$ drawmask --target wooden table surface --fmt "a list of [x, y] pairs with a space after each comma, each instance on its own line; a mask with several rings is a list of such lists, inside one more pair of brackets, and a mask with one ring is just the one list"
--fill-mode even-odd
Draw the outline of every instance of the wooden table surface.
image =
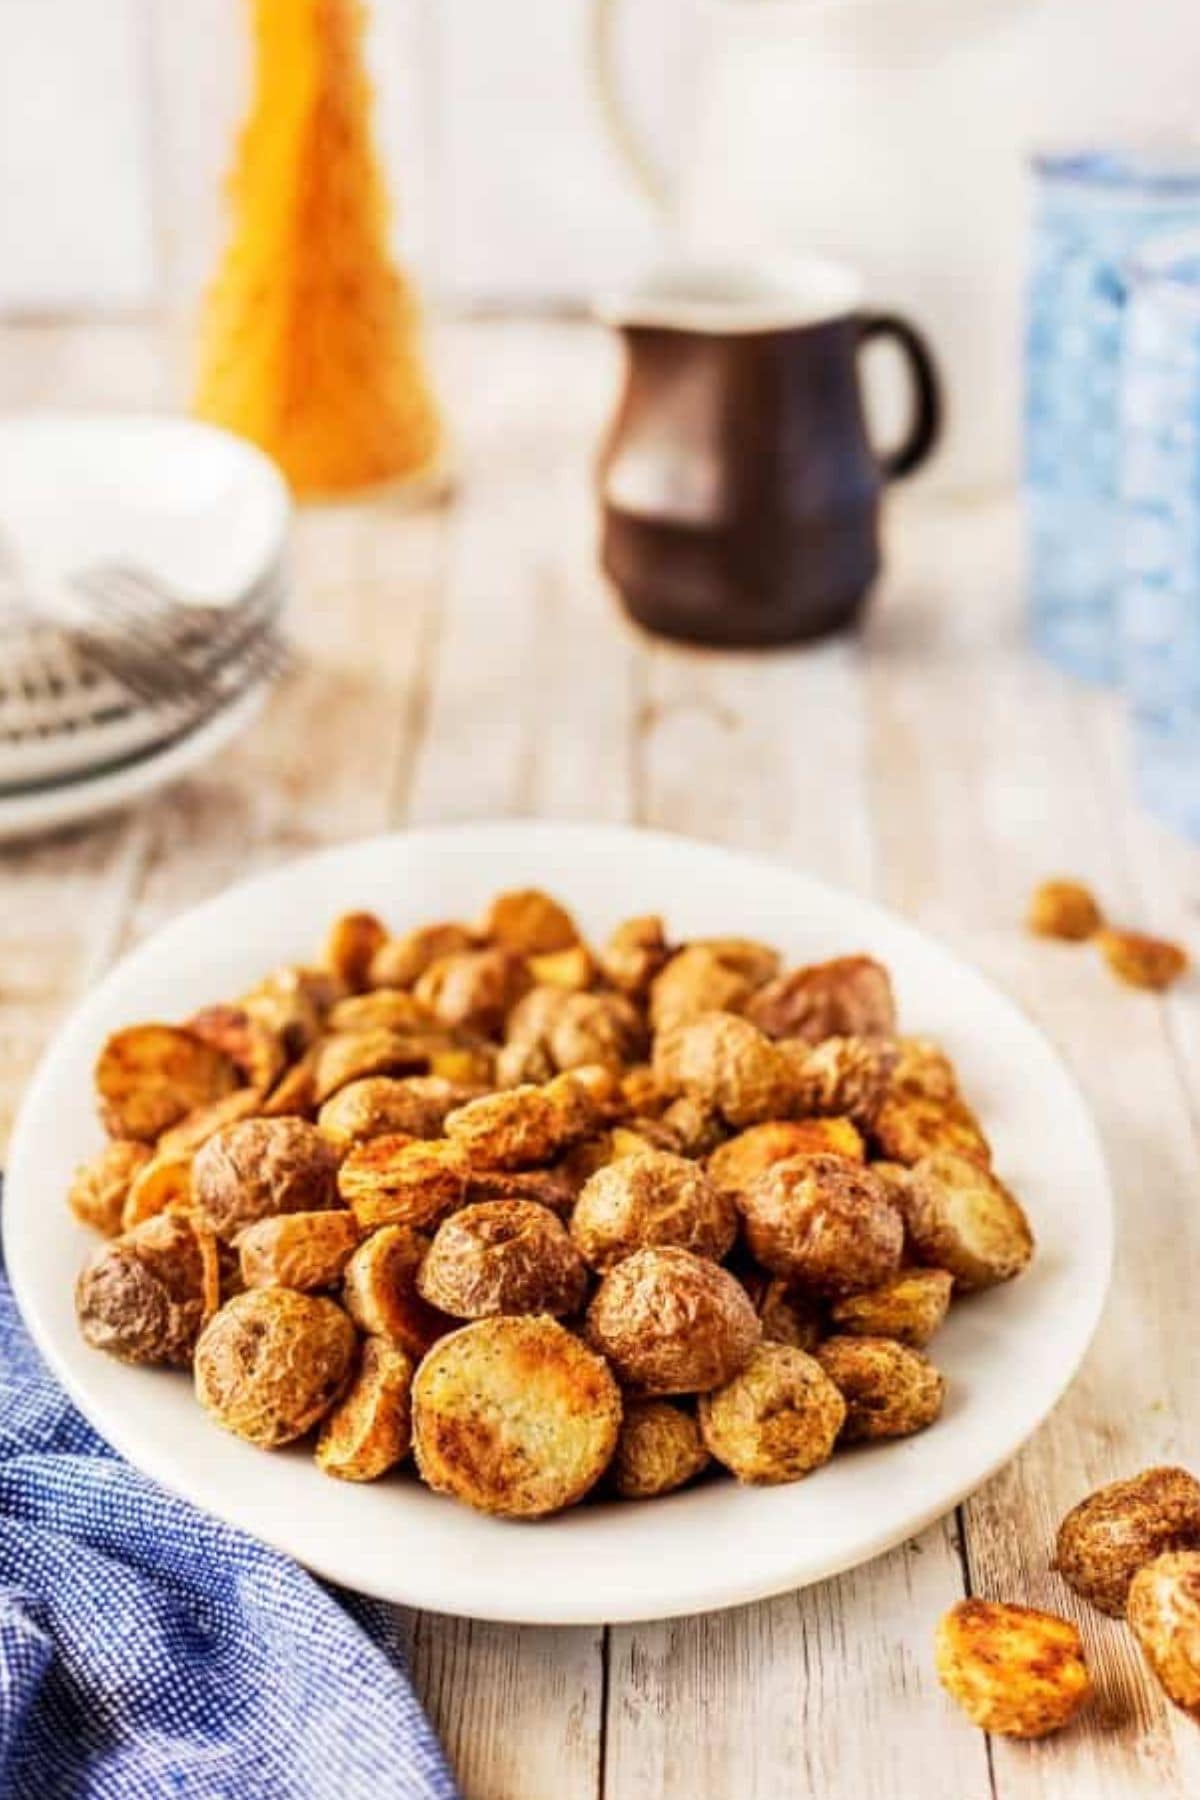
[[[696, 1800], [910, 1800], [1117, 1800], [1200, 1793], [1200, 1729], [1165, 1706], [1147, 1681], [1124, 1627], [1080, 1606], [1046, 1566], [1055, 1523], [1093, 1486], [1160, 1460], [1200, 1461], [1194, 1290], [1200, 1250], [1200, 1010], [1187, 984], [1166, 1002], [1116, 986], [1088, 952], [1046, 946], [1021, 932], [1022, 902], [1036, 880], [1058, 870], [1089, 878], [1116, 916], [1199, 944], [1197, 862], [1148, 823], [1130, 799], [1119, 710], [1030, 659], [1022, 640], [1017, 520], [1011, 501], [899, 505], [891, 520], [891, 570], [862, 640], [764, 657], [693, 652], [647, 641], [624, 625], [595, 570], [588, 462], [617, 374], [612, 345], [581, 325], [497, 321], [446, 327], [438, 347], [462, 465], [458, 502], [437, 513], [351, 505], [304, 512], [298, 526], [296, 632], [304, 657], [252, 732], [189, 781], [125, 816], [0, 853], [0, 1105], [6, 1125], [33, 1063], [69, 1004], [133, 941], [227, 883], [307, 849], [411, 822], [524, 815], [642, 822], [767, 851], [898, 908], [999, 980], [1063, 1049], [1096, 1112], [1111, 1161], [1120, 1209], [1117, 1280], [1096, 1342], [1072, 1391], [1020, 1457], [960, 1510], [887, 1557], [819, 1587], [720, 1615], [613, 1629], [518, 1629], [410, 1614], [413, 1674], [471, 1800]], [[965, 1591], [1049, 1606], [1079, 1620], [1100, 1694], [1084, 1723], [1040, 1745], [987, 1740], [948, 1705], [931, 1674], [934, 1621]], [[176, 400], [176, 358], [151, 324], [15, 325], [0, 333], [0, 409], [165, 407]]]

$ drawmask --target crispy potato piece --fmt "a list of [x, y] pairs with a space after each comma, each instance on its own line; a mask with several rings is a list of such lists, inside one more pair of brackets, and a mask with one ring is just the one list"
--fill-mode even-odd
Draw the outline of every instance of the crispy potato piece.
[[361, 1243], [346, 1265], [343, 1286], [343, 1303], [357, 1326], [369, 1336], [381, 1338], [399, 1347], [418, 1362], [436, 1340], [454, 1327], [455, 1322], [429, 1305], [417, 1291], [417, 1273], [429, 1247], [429, 1240], [412, 1228], [404, 1225], [387, 1225], [375, 1231]]
[[198, 1217], [223, 1241], [230, 1242], [248, 1225], [277, 1214], [324, 1210], [336, 1204], [337, 1160], [331, 1148], [314, 1126], [300, 1119], [287, 1117], [275, 1119], [251, 1119], [229, 1126], [207, 1140], [197, 1152], [192, 1167], [193, 1200]]
[[1161, 1554], [1137, 1571], [1129, 1588], [1127, 1620], [1155, 1677], [1170, 1701], [1200, 1723], [1200, 1551], [1185, 1550]]
[[442, 1025], [473, 1030], [488, 1037], [501, 1034], [508, 1014], [532, 984], [526, 960], [501, 947], [494, 947], [449, 955], [431, 964], [415, 984], [415, 994]]
[[815, 1358], [788, 1344], [773, 1341], [760, 1344], [734, 1379], [699, 1399], [700, 1428], [707, 1450], [742, 1482], [761, 1485], [796, 1481], [830, 1459], [847, 1411], [841, 1394]]
[[708, 1156], [726, 1140], [728, 1133], [724, 1121], [715, 1109], [695, 1094], [683, 1093], [671, 1102], [658, 1120], [634, 1121], [635, 1128], [646, 1130], [659, 1140], [659, 1147], [670, 1148], [691, 1159], [698, 1160]]
[[732, 1275], [712, 1262], [675, 1247], [639, 1249], [605, 1274], [587, 1312], [586, 1339], [607, 1358], [622, 1384], [648, 1396], [700, 1392], [722, 1385], [743, 1367], [761, 1337], [761, 1326], [747, 1293]]
[[531, 1200], [510, 1199], [484, 1202], [466, 1207], [442, 1221], [417, 1277], [418, 1290], [428, 1303], [457, 1319], [476, 1319], [497, 1314], [547, 1314], [558, 1317], [578, 1311], [587, 1289], [587, 1268], [557, 1215]]
[[579, 942], [580, 935], [571, 914], [549, 895], [537, 889], [503, 891], [492, 899], [479, 925], [479, 936], [523, 956], [556, 952], [568, 949]]
[[195, 1109], [223, 1096], [237, 1085], [237, 1070], [230, 1059], [187, 1031], [170, 1025], [148, 1024], [128, 1027], [111, 1035], [102, 1048], [94, 1070], [101, 1122], [112, 1137], [150, 1142]]
[[74, 1294], [80, 1331], [88, 1345], [130, 1363], [187, 1365], [203, 1322], [207, 1296], [205, 1260], [201, 1251], [201, 1235], [187, 1217], [169, 1214], [149, 1219], [133, 1231], [101, 1245], [79, 1274]]
[[1186, 974], [1190, 965], [1187, 951], [1179, 944], [1143, 934], [1104, 928], [1097, 935], [1097, 944], [1108, 967], [1125, 984], [1153, 991], [1164, 991]]
[[414, 1447], [419, 1472], [428, 1485], [487, 1513], [513, 1517], [539, 1517], [578, 1502], [601, 1476], [615, 1451], [621, 1416], [621, 1396], [605, 1362], [556, 1321], [546, 1318], [498, 1316], [471, 1323], [439, 1341], [422, 1361], [413, 1386]]
[[156, 1158], [175, 1158], [189, 1155], [224, 1127], [258, 1115], [263, 1105], [263, 1094], [255, 1088], [240, 1088], [220, 1099], [192, 1111], [158, 1138], [155, 1152]]
[[1028, 1265], [1034, 1250], [1033, 1234], [1019, 1201], [996, 1177], [971, 1159], [941, 1150], [923, 1158], [912, 1171], [906, 1217], [909, 1235], [922, 1261], [952, 1273], [958, 1293], [972, 1291], [1014, 1278]]
[[298, 1058], [313, 1044], [322, 1031], [325, 1018], [330, 1009], [346, 992], [345, 983], [331, 971], [285, 965], [274, 971], [238, 1000], [241, 1009], [259, 1019], [278, 1036], [289, 1056]]
[[529, 956], [528, 962], [531, 975], [536, 985], [563, 989], [570, 992], [580, 992], [590, 988], [596, 976], [596, 967], [591, 953], [585, 944], [579, 943], [568, 948], [549, 953]]
[[[478, 1098], [451, 1112], [445, 1120], [446, 1135], [464, 1151], [470, 1161], [479, 1168], [517, 1169], [550, 1161], [590, 1128], [564, 1101], [568, 1094], [582, 1107], [587, 1095], [580, 1089], [549, 1091], [547, 1087], [525, 1085]], [[589, 1110], [589, 1117], [594, 1125], [596, 1115]]]
[[779, 1342], [810, 1353], [828, 1332], [828, 1317], [825, 1305], [817, 1296], [781, 1278], [769, 1277], [756, 1270], [742, 1278], [760, 1319], [764, 1341]]
[[913, 1096], [943, 1104], [953, 1103], [958, 1097], [958, 1085], [956, 1071], [948, 1056], [936, 1043], [926, 1037], [899, 1037], [895, 1042], [897, 1057], [891, 1076], [891, 1094]]
[[337, 1002], [328, 1013], [326, 1022], [328, 1030], [335, 1033], [386, 1030], [402, 1034], [428, 1032], [433, 1022], [428, 1012], [409, 992], [385, 987], [349, 995]]
[[641, 999], [648, 993], [651, 983], [669, 956], [662, 919], [655, 915], [640, 915], [621, 922], [606, 940], [600, 952], [600, 964], [607, 981], [620, 992]]
[[389, 938], [378, 949], [372, 959], [369, 971], [369, 985], [373, 988], [412, 988], [430, 966], [439, 960], [472, 950], [475, 940], [465, 926], [452, 923], [438, 923], [415, 929], [395, 938]]
[[526, 1200], [535, 1202], [560, 1217], [568, 1217], [577, 1197], [577, 1188], [560, 1167], [540, 1169], [515, 1171], [472, 1168], [469, 1172], [465, 1205], [470, 1206], [492, 1200]]
[[232, 1061], [250, 1088], [266, 1093], [283, 1073], [287, 1060], [284, 1044], [278, 1032], [258, 1016], [240, 1006], [214, 1005], [200, 1010], [187, 1021], [186, 1030]]
[[349, 912], [335, 920], [326, 938], [322, 961], [353, 993], [366, 987], [372, 962], [376, 954], [389, 939], [386, 928], [376, 915], [369, 912]]
[[374, 1138], [353, 1148], [344, 1159], [338, 1173], [338, 1189], [364, 1232], [389, 1223], [423, 1227], [434, 1225], [466, 1201], [469, 1163], [460, 1146], [450, 1142], [414, 1140], [401, 1133]]
[[402, 1076], [423, 1072], [428, 1069], [434, 1045], [445, 1042], [426, 1033], [399, 1032], [383, 1028], [336, 1033], [322, 1040], [317, 1048], [314, 1072], [314, 1098], [320, 1106], [351, 1082], [374, 1076]]
[[582, 1189], [571, 1218], [571, 1238], [592, 1268], [604, 1273], [636, 1249], [672, 1244], [718, 1262], [729, 1252], [737, 1233], [737, 1213], [731, 1197], [716, 1186], [697, 1165], [677, 1155], [651, 1150], [623, 1156], [597, 1171]]
[[68, 1204], [73, 1214], [81, 1223], [110, 1237], [120, 1232], [124, 1204], [132, 1181], [151, 1159], [152, 1152], [148, 1146], [135, 1140], [114, 1139], [109, 1142], [89, 1160], [76, 1168], [68, 1192]]
[[684, 1025], [708, 1013], [737, 1013], [755, 987], [744, 971], [724, 961], [714, 949], [701, 945], [689, 945], [675, 954], [654, 978], [650, 988], [650, 1022], [656, 1034]]
[[804, 1154], [833, 1154], [861, 1163], [865, 1162], [865, 1148], [861, 1134], [851, 1121], [844, 1118], [832, 1117], [793, 1121], [771, 1121], [750, 1127], [719, 1147], [709, 1156], [706, 1167], [711, 1178], [720, 1186], [733, 1192], [743, 1191], [754, 1179], [776, 1163]]
[[991, 1165], [991, 1149], [972, 1112], [960, 1098], [938, 1102], [914, 1094], [888, 1094], [871, 1122], [871, 1135], [887, 1160], [911, 1167], [933, 1152], [943, 1151], [970, 1158], [986, 1169]]
[[846, 1116], [861, 1130], [869, 1131], [890, 1090], [898, 1053], [892, 1040], [879, 1037], [831, 1037], [812, 1047], [800, 1040], [785, 1040], [778, 1048], [788, 1059], [797, 1085], [792, 1106], [797, 1115]]
[[889, 1199], [907, 1223], [907, 1214], [911, 1191], [911, 1170], [902, 1164], [883, 1160], [872, 1160], [868, 1164], [871, 1173], [882, 1185]]
[[885, 967], [870, 956], [852, 955], [794, 969], [761, 987], [746, 1006], [746, 1016], [771, 1038], [801, 1038], [814, 1045], [833, 1037], [888, 1037], [895, 1033], [896, 1013], [890, 978]]
[[899, 1270], [897, 1274], [877, 1287], [836, 1301], [831, 1310], [832, 1323], [839, 1332], [850, 1335], [887, 1338], [916, 1349], [924, 1348], [944, 1322], [954, 1284], [952, 1276], [943, 1269], [914, 1267]]
[[263, 1099], [258, 1110], [262, 1117], [300, 1117], [312, 1121], [318, 1109], [316, 1082], [317, 1065], [325, 1040], [319, 1039], [287, 1070], [271, 1093]]
[[557, 1070], [548, 1045], [544, 1040], [516, 1038], [502, 1046], [496, 1056], [496, 1086], [505, 1089], [534, 1085], [543, 1085], [551, 1079]]
[[1200, 1549], [1200, 1482], [1181, 1467], [1159, 1466], [1101, 1488], [1076, 1505], [1064, 1518], [1058, 1530], [1054, 1566], [1077, 1593], [1107, 1614], [1124, 1616], [1130, 1585], [1137, 1570], [1165, 1552]]
[[698, 1421], [681, 1407], [663, 1399], [627, 1402], [609, 1474], [609, 1484], [622, 1499], [648, 1499], [674, 1491], [703, 1471], [709, 1461], [709, 1454], [703, 1442]]
[[814, 1352], [823, 1369], [840, 1391], [847, 1405], [842, 1437], [845, 1443], [896, 1438], [911, 1435], [931, 1425], [941, 1415], [945, 1383], [939, 1371], [918, 1351], [888, 1338], [861, 1336], [832, 1336], [822, 1341]]
[[399, 1077], [365, 1077], [342, 1088], [321, 1107], [317, 1120], [318, 1128], [339, 1153], [346, 1154], [354, 1145], [379, 1136], [401, 1134], [416, 1138], [438, 1138], [448, 1113], [475, 1096], [475, 1091], [434, 1076]]
[[192, 1204], [192, 1157], [191, 1153], [169, 1154], [159, 1152], [138, 1173], [131, 1184], [122, 1212], [121, 1227], [126, 1232], [152, 1217], [170, 1210], [187, 1210]]
[[1051, 879], [1040, 884], [1031, 895], [1026, 922], [1029, 930], [1034, 934], [1072, 942], [1082, 942], [1093, 936], [1103, 923], [1101, 911], [1091, 891], [1079, 882], [1067, 879]]
[[1031, 1608], [967, 1598], [949, 1610], [939, 1623], [935, 1641], [935, 1664], [940, 1683], [975, 1725], [988, 1732], [1020, 1738], [1039, 1738], [1067, 1725], [1087, 1701], [1093, 1689], [1078, 1630], [1066, 1620]]
[[250, 1289], [226, 1303], [206, 1324], [196, 1344], [194, 1362], [195, 1390], [201, 1406], [225, 1429], [264, 1448], [274, 1448], [303, 1436], [325, 1415], [344, 1390], [353, 1369], [357, 1340], [352, 1320], [333, 1300], [280, 1287]]
[[517, 1004], [508, 1018], [506, 1044], [499, 1063], [502, 1080], [513, 1086], [515, 1077], [547, 1079], [553, 1072], [588, 1066], [603, 1067], [618, 1073], [645, 1052], [646, 1038], [641, 1015], [624, 995], [566, 991], [559, 987], [533, 987]]
[[344, 1397], [337, 1402], [321, 1426], [314, 1458], [324, 1473], [346, 1481], [375, 1481], [407, 1456], [411, 1446], [411, 1390], [415, 1366], [404, 1351], [381, 1339], [371, 1337], [364, 1343], [357, 1371]]
[[801, 1283], [819, 1294], [837, 1297], [874, 1288], [897, 1272], [904, 1241], [904, 1225], [881, 1184], [866, 1168], [834, 1155], [805, 1155], [771, 1166], [738, 1196], [748, 1244], [756, 1260], [771, 1273]]
[[653, 1069], [662, 1087], [674, 1095], [690, 1089], [734, 1126], [743, 1126], [787, 1116], [794, 1093], [794, 1078], [777, 1046], [745, 1020], [723, 1012], [713, 1012], [659, 1033], [654, 1042]]
[[243, 1231], [237, 1241], [242, 1280], [245, 1288], [280, 1286], [302, 1291], [313, 1291], [336, 1286], [360, 1238], [356, 1223], [351, 1213], [339, 1209], [304, 1213], [294, 1213], [262, 1220]]

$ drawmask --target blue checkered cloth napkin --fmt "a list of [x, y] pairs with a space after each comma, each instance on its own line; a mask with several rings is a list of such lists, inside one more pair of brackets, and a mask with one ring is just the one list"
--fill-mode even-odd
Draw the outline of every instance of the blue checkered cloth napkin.
[[30, 1344], [0, 1265], [0, 1795], [12, 1800], [162, 1800], [171, 1794], [209, 1800], [457, 1800], [454, 1782], [404, 1672], [400, 1642], [387, 1607], [326, 1589], [287, 1559], [169, 1495], [115, 1456], [72, 1407]]

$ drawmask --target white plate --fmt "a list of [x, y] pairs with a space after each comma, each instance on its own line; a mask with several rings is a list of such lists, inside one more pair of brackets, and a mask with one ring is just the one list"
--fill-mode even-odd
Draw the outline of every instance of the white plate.
[[[1097, 1137], [1076, 1088], [1046, 1041], [1004, 996], [934, 943], [882, 910], [783, 867], [678, 838], [584, 825], [504, 824], [417, 832], [335, 848], [230, 891], [172, 924], [121, 963], [64, 1027], [29, 1088], [12, 1142], [4, 1212], [7, 1262], [25, 1316], [43, 1352], [82, 1410], [123, 1454], [165, 1484], [347, 1586], [420, 1607], [496, 1620], [556, 1623], [623, 1621], [708, 1610], [798, 1587], [873, 1557], [941, 1515], [1009, 1459], [1055, 1404], [1084, 1354], [1104, 1300], [1111, 1254], [1111, 1198]], [[74, 1326], [71, 1283], [92, 1242], [61, 1203], [72, 1167], [101, 1141], [92, 1117], [89, 1074], [98, 1046], [109, 1029], [137, 1019], [183, 1015], [201, 1003], [233, 994], [277, 961], [310, 956], [330, 917], [350, 906], [376, 908], [395, 928], [436, 917], [473, 916], [493, 889], [535, 882], [562, 895], [592, 934], [630, 913], [662, 909], [676, 935], [736, 932], [764, 937], [801, 959], [866, 948], [892, 966], [904, 1023], [945, 1041], [996, 1145], [999, 1166], [1025, 1197], [1038, 1237], [1038, 1257], [1022, 1280], [958, 1305], [935, 1350], [949, 1381], [945, 1417], [919, 1438], [847, 1452], [799, 1484], [760, 1490], [717, 1479], [655, 1502], [586, 1504], [547, 1522], [514, 1524], [477, 1515], [401, 1476], [358, 1488], [322, 1477], [303, 1450], [268, 1456], [215, 1429], [194, 1406], [185, 1377], [124, 1367], [84, 1347]]]

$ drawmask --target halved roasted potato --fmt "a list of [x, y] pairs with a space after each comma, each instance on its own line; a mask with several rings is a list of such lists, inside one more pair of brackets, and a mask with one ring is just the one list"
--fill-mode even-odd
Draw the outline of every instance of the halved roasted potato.
[[700, 1428], [707, 1450], [742, 1481], [754, 1484], [772, 1484], [795, 1481], [830, 1459], [847, 1411], [842, 1396], [816, 1359], [791, 1345], [770, 1340], [756, 1347], [746, 1365], [726, 1384], [699, 1398]]
[[316, 1463], [325, 1473], [343, 1480], [368, 1481], [377, 1479], [405, 1458], [411, 1446], [411, 1391], [415, 1365], [403, 1351], [382, 1339], [370, 1338], [363, 1345], [357, 1369], [345, 1394], [327, 1415], [321, 1427], [315, 1452]]
[[225, 1095], [238, 1085], [238, 1071], [230, 1058], [187, 1030], [162, 1023], [130, 1026], [111, 1035], [102, 1048], [94, 1071], [101, 1121], [112, 1137], [152, 1142], [189, 1113]]
[[1079, 1711], [1091, 1695], [1092, 1685], [1077, 1627], [1062, 1618], [1032, 1608], [968, 1598], [950, 1609], [939, 1623], [935, 1643], [935, 1662], [939, 1681], [975, 1725], [988, 1732], [1022, 1738], [1038, 1738], [1064, 1727]]
[[460, 1146], [446, 1140], [414, 1140], [401, 1133], [371, 1139], [354, 1147], [342, 1161], [337, 1178], [339, 1192], [354, 1213], [363, 1232], [388, 1224], [403, 1224], [420, 1228], [432, 1226], [465, 1202], [470, 1166]]
[[920, 1260], [948, 1271], [954, 1278], [957, 1292], [969, 1292], [1014, 1278], [1029, 1264], [1035, 1243], [1028, 1219], [1015, 1195], [978, 1162], [945, 1150], [924, 1157], [912, 1171], [905, 1217], [910, 1237]]

